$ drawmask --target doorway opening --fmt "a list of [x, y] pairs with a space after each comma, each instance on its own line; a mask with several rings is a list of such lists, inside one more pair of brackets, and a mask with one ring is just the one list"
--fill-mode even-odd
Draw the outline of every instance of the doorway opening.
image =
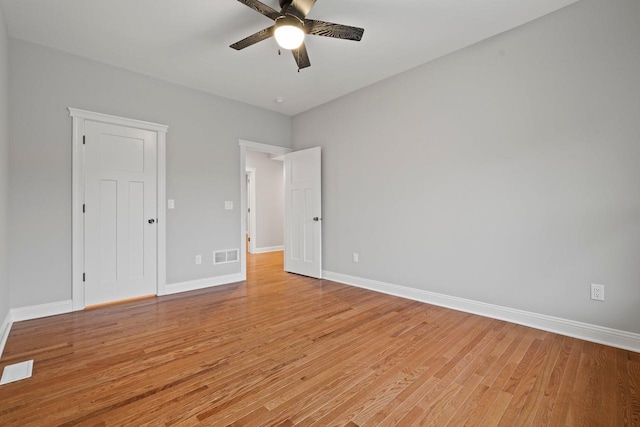
[[247, 240], [248, 252], [252, 254], [279, 251], [284, 251], [284, 165], [282, 156], [248, 150], [246, 154], [247, 194]]
[[[241, 167], [240, 181], [241, 195], [241, 219], [240, 223], [241, 257], [241, 278], [246, 281], [247, 213], [247, 191], [246, 172], [248, 153], [252, 151], [283, 157], [284, 163], [283, 177], [284, 185], [284, 271], [322, 279], [322, 253], [321, 152], [321, 147], [315, 147], [293, 152], [291, 149], [244, 141], [240, 141]], [[257, 246], [259, 247], [260, 224], [257, 228]]]
[[[241, 207], [241, 227], [240, 234], [241, 248], [240, 255], [242, 279], [246, 281], [247, 263], [247, 252], [252, 253], [268, 252], [278, 250], [283, 250], [284, 240], [284, 230], [280, 234], [277, 227], [273, 230], [262, 229], [262, 234], [265, 238], [261, 240], [261, 222], [257, 220], [260, 209], [256, 200], [256, 188], [260, 181], [257, 167], [252, 166], [252, 159], [248, 158], [254, 154], [263, 156], [279, 158], [293, 151], [288, 148], [240, 140], [241, 195], [240, 199]], [[279, 234], [282, 244], [272, 244]], [[272, 221], [277, 221], [277, 215], [270, 215]], [[280, 224], [284, 228], [284, 217]], [[284, 196], [284, 189], [281, 189], [281, 196]], [[282, 162], [277, 162], [282, 169]], [[277, 161], [271, 160], [275, 165]], [[252, 198], [253, 204], [248, 200]], [[253, 189], [253, 194], [249, 194]], [[276, 204], [280, 202], [275, 200]]]

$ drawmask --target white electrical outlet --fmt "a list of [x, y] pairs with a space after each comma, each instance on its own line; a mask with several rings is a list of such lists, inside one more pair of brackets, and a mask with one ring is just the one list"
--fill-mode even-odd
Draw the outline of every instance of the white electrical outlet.
[[225, 201], [225, 210], [233, 210], [233, 202], [231, 201]]
[[168, 202], [168, 209], [175, 209], [175, 200], [171, 199], [169, 199]]
[[198, 265], [202, 264], [202, 256], [200, 255], [196, 255], [195, 258], [195, 263]]
[[353, 261], [354, 263], [358, 263], [359, 261], [359, 254], [357, 253], [353, 253]]
[[605, 290], [604, 285], [595, 284], [591, 284], [591, 298], [592, 300], [605, 301]]

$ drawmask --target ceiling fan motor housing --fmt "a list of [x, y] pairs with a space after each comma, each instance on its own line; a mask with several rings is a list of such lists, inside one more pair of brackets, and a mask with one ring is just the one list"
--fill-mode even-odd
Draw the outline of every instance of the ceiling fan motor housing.
[[293, 26], [302, 29], [304, 32], [304, 22], [292, 15], [285, 15], [277, 18], [275, 22], [275, 27], [277, 28], [283, 26]]

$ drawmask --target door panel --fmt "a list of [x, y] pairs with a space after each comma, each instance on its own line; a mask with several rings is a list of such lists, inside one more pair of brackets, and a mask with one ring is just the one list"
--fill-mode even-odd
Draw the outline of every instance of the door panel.
[[285, 156], [285, 271], [291, 272], [318, 278], [322, 277], [321, 204], [321, 151], [320, 147], [290, 153]]
[[129, 260], [130, 270], [129, 268], [130, 279], [139, 279], [144, 278], [144, 230], [145, 226], [144, 203], [144, 182], [129, 182], [129, 240]]
[[157, 133], [116, 125], [87, 121], [85, 125], [86, 143], [84, 147], [85, 165], [85, 270], [86, 274], [85, 289], [85, 305], [93, 305], [153, 294], [157, 292], [156, 275], [157, 250], [156, 219], [157, 206], [156, 191]]
[[101, 258], [99, 279], [101, 284], [110, 283], [117, 280], [117, 181], [111, 180], [100, 180], [100, 214], [99, 218], [100, 222], [100, 250]]

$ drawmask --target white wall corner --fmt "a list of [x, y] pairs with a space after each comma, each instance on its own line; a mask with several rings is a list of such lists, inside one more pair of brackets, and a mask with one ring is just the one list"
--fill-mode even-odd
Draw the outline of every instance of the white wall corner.
[[12, 324], [12, 316], [10, 310], [5, 317], [0, 327], [0, 357], [1, 359], [4, 349], [5, 345], [9, 335]]
[[324, 279], [421, 302], [518, 324], [554, 333], [640, 353], [640, 334], [555, 317], [451, 296], [393, 284], [323, 270]]
[[11, 320], [14, 322], [34, 319], [73, 312], [73, 304], [71, 300], [63, 301], [44, 304], [11, 309]]
[[229, 275], [219, 276], [201, 279], [170, 284], [167, 284], [165, 288], [165, 295], [169, 295], [184, 292], [196, 290], [229, 284], [243, 281], [241, 272]]

